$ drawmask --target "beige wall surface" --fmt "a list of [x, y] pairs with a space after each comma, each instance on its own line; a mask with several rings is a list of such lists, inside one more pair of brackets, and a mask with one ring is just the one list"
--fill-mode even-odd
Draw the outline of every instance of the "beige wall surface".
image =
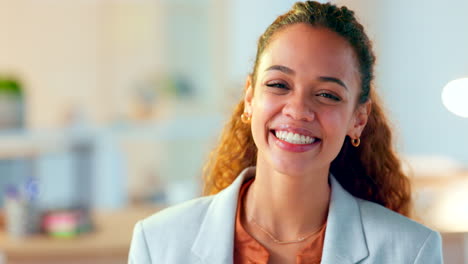
[[163, 42], [158, 40], [161, 34], [162, 26], [158, 21], [161, 17], [162, 10], [156, 1], [93, 1], [89, 0], [73, 1], [48, 0], [44, 1], [30, 0], [0, 0], [0, 72], [20, 75], [25, 86], [28, 105], [27, 114], [27, 125], [32, 128], [58, 128], [65, 122], [68, 114], [76, 108], [92, 122], [102, 123], [120, 114], [125, 114], [129, 87], [135, 84], [130, 80], [141, 79], [157, 70], [162, 63], [160, 58]]

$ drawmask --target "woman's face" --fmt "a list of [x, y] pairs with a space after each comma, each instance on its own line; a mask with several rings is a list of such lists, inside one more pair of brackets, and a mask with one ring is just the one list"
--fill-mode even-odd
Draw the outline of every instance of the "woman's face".
[[287, 27], [275, 34], [261, 56], [257, 70], [256, 83], [252, 84], [250, 76], [246, 82], [245, 111], [252, 115], [251, 124], [253, 138], [258, 149], [257, 165], [264, 165], [281, 173], [292, 175], [301, 175], [325, 170], [328, 172], [330, 164], [338, 154], [347, 134], [352, 138], [359, 137], [366, 123], [370, 108], [370, 102], [362, 105], [357, 104], [360, 91], [360, 77], [358, 65], [353, 49], [347, 41], [336, 33], [324, 28], [318, 28], [305, 24], [296, 24]]

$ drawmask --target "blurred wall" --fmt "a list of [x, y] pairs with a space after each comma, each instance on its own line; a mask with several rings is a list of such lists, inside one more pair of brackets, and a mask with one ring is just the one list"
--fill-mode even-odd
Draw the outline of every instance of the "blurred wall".
[[28, 128], [56, 128], [62, 125], [70, 112], [79, 111], [92, 122], [102, 123], [128, 111], [128, 87], [134, 85], [131, 80], [144, 78], [160, 68], [163, 63], [164, 42], [157, 38], [163, 31], [162, 13], [156, 1], [136, 1], [132, 3], [128, 1], [62, 0], [0, 0], [0, 72], [20, 75], [24, 80], [28, 102], [27, 117]]

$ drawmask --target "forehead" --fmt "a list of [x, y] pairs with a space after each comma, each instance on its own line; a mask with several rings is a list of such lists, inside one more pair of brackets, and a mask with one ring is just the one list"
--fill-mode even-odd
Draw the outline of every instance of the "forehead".
[[359, 80], [359, 75], [358, 66], [354, 50], [345, 38], [328, 29], [320, 27], [315, 27], [305, 24], [296, 24], [287, 27], [274, 34], [268, 46], [267, 46], [260, 59], [259, 72], [263, 71], [269, 66], [278, 64], [292, 68], [298, 75], [303, 74], [310, 76], [331, 76], [336, 77], [348, 82], [355, 82]]

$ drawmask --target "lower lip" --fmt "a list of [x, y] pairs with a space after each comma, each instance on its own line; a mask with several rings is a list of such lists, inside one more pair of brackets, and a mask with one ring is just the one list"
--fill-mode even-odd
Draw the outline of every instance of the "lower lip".
[[294, 152], [305, 152], [310, 150], [317, 146], [320, 142], [320, 140], [316, 140], [314, 143], [308, 144], [293, 144], [280, 139], [275, 136], [273, 132], [270, 132], [270, 135], [273, 139], [276, 145], [282, 149], [287, 151]]

